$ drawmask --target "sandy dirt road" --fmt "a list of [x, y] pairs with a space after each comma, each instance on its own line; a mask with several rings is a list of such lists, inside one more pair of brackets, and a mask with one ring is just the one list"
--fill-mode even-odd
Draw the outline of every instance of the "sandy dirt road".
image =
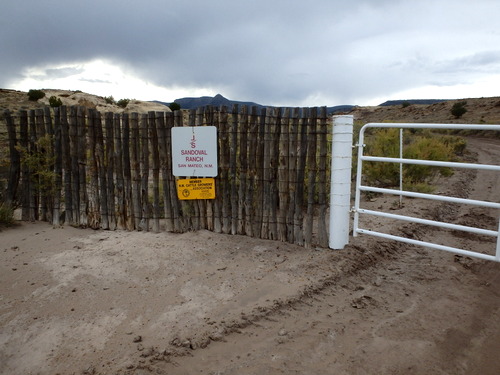
[[[216, 234], [205, 231], [185, 234], [95, 231], [72, 228], [53, 228], [43, 223], [25, 224], [0, 232], [0, 374], [300, 374], [499, 374], [500, 367], [500, 264], [363, 236], [355, 238], [345, 250], [307, 249], [283, 243]], [[374, 208], [392, 207], [395, 211], [497, 230], [499, 213], [491, 210], [406, 200], [403, 208], [395, 208], [394, 197], [378, 197], [365, 205]], [[451, 245], [492, 253], [495, 247], [494, 239], [367, 218], [364, 224], [423, 240], [431, 239]], [[440, 183], [441, 193], [500, 202], [500, 187], [498, 173], [463, 171]], [[494, 164], [500, 160], [500, 142], [488, 139], [469, 139], [470, 150], [480, 162]]]

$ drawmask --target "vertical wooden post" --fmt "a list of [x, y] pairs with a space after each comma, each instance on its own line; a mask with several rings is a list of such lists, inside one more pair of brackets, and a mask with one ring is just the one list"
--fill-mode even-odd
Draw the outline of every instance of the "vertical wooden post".
[[114, 142], [115, 146], [114, 152], [116, 184], [115, 183], [116, 191], [116, 219], [117, 227], [121, 229], [127, 228], [126, 221], [125, 195], [124, 188], [124, 176], [125, 170], [123, 152], [124, 154], [124, 145], [122, 140], [121, 117], [119, 113], [115, 113], [113, 119]]
[[[36, 177], [37, 183], [37, 202], [38, 200], [37, 209], [37, 214], [40, 209], [40, 217], [36, 218], [43, 221], [47, 221], [47, 210], [48, 206], [47, 202], [49, 193], [48, 194], [48, 189], [52, 186], [47, 186], [47, 182], [43, 176], [43, 171], [37, 171], [38, 176]], [[44, 119], [44, 109], [36, 109], [35, 112], [36, 141], [40, 141], [46, 134]], [[37, 153], [39, 156], [42, 163], [39, 167], [43, 169], [50, 167], [46, 164], [47, 158], [47, 152], [48, 154], [47, 146], [38, 144], [36, 147]]]
[[262, 234], [264, 220], [263, 213], [264, 198], [265, 170], [265, 142], [266, 120], [266, 108], [262, 108], [260, 114], [258, 128], [256, 148], [256, 172], [257, 170], [256, 179], [255, 202], [254, 229], [254, 237], [265, 238], [268, 236]]
[[73, 224], [73, 214], [72, 189], [71, 161], [69, 129], [68, 115], [66, 106], [60, 107], [61, 122], [62, 156], [62, 161], [64, 181], [64, 224]]
[[300, 108], [294, 108], [291, 121], [289, 139], [289, 203], [290, 201], [287, 214], [287, 241], [291, 243], [295, 242], [294, 220], [295, 206], [295, 200], [298, 180], [297, 182], [298, 136]]
[[231, 216], [231, 234], [237, 234], [238, 220], [238, 185], [239, 177], [237, 174], [238, 168], [237, 164], [238, 142], [237, 143], [238, 135], [238, 126], [239, 106], [234, 103], [232, 107], [231, 122], [229, 130], [230, 134], [229, 143], [230, 141], [230, 159], [229, 161], [231, 190], [230, 188]]
[[262, 182], [263, 186], [263, 195], [262, 218], [262, 225], [260, 238], [267, 239], [269, 238], [269, 223], [271, 207], [271, 153], [272, 143], [271, 136], [272, 138], [271, 124], [274, 113], [272, 108], [267, 108], [265, 116], [265, 127], [263, 137], [264, 152], [262, 168], [263, 168], [263, 178]]
[[141, 195], [142, 211], [141, 230], [149, 231], [150, 210], [149, 203], [149, 169], [150, 165], [149, 160], [149, 150], [148, 127], [148, 114], [141, 114], [140, 119], [141, 145], [140, 161], [141, 173]]
[[[39, 216], [39, 189], [34, 171], [30, 168], [29, 172], [30, 184], [29, 209], [29, 221], [34, 221], [38, 220]], [[35, 110], [29, 110], [29, 149], [28, 153], [31, 155], [38, 152], [38, 149], [36, 145], [37, 137], [35, 115]]]
[[[44, 118], [45, 134], [48, 134], [49, 138], [49, 144], [46, 152], [48, 155], [48, 159], [52, 162], [48, 166], [49, 172], [54, 173], [55, 154], [54, 153], [54, 130], [52, 121], [51, 110], [47, 105], [44, 109]], [[55, 192], [54, 190], [55, 176], [47, 188], [45, 195], [46, 209], [46, 220], [52, 223], [53, 219], [54, 198]]]
[[328, 129], [327, 125], [327, 114], [326, 107], [320, 107], [318, 137], [319, 143], [318, 176], [318, 242], [321, 247], [328, 247], [328, 238], [326, 221], [327, 211], [327, 181], [329, 181], [327, 177], [327, 155], [328, 151], [327, 136]]
[[62, 178], [62, 137], [61, 128], [60, 107], [55, 107], [54, 110], [54, 150], [55, 158], [54, 171], [55, 175], [54, 188], [54, 202], [52, 220], [52, 224], [57, 227], [61, 225], [60, 218], [61, 220], [61, 200]]
[[246, 234], [246, 222], [247, 210], [245, 196], [247, 188], [248, 170], [248, 156], [249, 152], [248, 147], [248, 127], [249, 123], [248, 108], [245, 104], [241, 110], [241, 120], [238, 127], [239, 137], [239, 163], [240, 167], [239, 178], [238, 203], [238, 223], [237, 234]]
[[129, 113], [122, 113], [122, 130], [123, 140], [122, 144], [123, 148], [123, 164], [124, 172], [123, 170], [124, 186], [124, 221], [127, 230], [134, 230], [134, 221], [132, 193], [132, 179], [130, 155], [130, 130]]
[[87, 138], [86, 115], [86, 107], [79, 106], [77, 110], [77, 141], [78, 151], [77, 158], [79, 181], [79, 222], [81, 226], [88, 226], [88, 221], [87, 215], [88, 207], [87, 177]]
[[273, 108], [270, 113], [269, 123], [270, 127], [268, 131], [270, 132], [269, 141], [270, 146], [269, 155], [269, 229], [268, 238], [275, 240], [278, 238], [277, 222], [278, 210], [278, 183], [279, 153], [280, 117], [281, 117], [279, 108]]
[[148, 125], [149, 129], [149, 136], [151, 144], [152, 156], [152, 163], [153, 185], [153, 210], [152, 214], [153, 220], [153, 231], [157, 233], [160, 232], [160, 202], [159, 179], [160, 167], [159, 148], [159, 144], [157, 128], [156, 123], [156, 112], [150, 111], [148, 115], [149, 117]]
[[71, 165], [71, 178], [72, 184], [71, 188], [72, 194], [72, 210], [73, 214], [72, 219], [74, 220], [70, 223], [73, 225], [79, 225], [80, 214], [79, 195], [80, 182], [79, 181], [78, 155], [77, 122], [77, 106], [70, 107], [69, 130], [70, 151]]
[[115, 198], [114, 177], [115, 164], [114, 147], [114, 133], [113, 128], [114, 114], [108, 111], [105, 115], [105, 156], [106, 176], [107, 186], [106, 193], [107, 197], [108, 211], [109, 229], [114, 230], [116, 229], [116, 219]]
[[170, 112], [166, 113], [162, 112], [156, 112], [156, 122], [158, 135], [160, 166], [163, 191], [163, 199], [164, 211], [166, 227], [166, 231], [173, 232], [174, 228], [171, 198], [170, 177], [172, 169], [168, 167], [168, 160], [170, 157], [170, 152], [167, 151], [167, 139], [165, 119], [169, 114], [174, 115]]
[[307, 138], [308, 145], [307, 148], [307, 170], [308, 174], [307, 181], [307, 210], [304, 231], [304, 245], [311, 248], [313, 237], [314, 210], [315, 200], [317, 167], [317, 158], [316, 154], [317, 144], [317, 108], [311, 108], [310, 117], [310, 122], [308, 127]]
[[290, 201], [289, 196], [289, 190], [290, 186], [289, 181], [289, 132], [290, 110], [289, 108], [285, 108], [281, 120], [280, 129], [281, 127], [279, 142], [278, 192], [279, 196], [278, 228], [278, 239], [281, 241], [287, 241], [287, 220], [286, 218]]
[[141, 188], [140, 165], [139, 159], [140, 145], [139, 118], [138, 113], [131, 113], [131, 135], [132, 145], [131, 149], [132, 187], [133, 216], [134, 220], [134, 226], [136, 230], [140, 230], [142, 217], [141, 208], [141, 193], [140, 195]]
[[[44, 109], [44, 115], [45, 119], [44, 120], [45, 128], [45, 132], [50, 135], [54, 135], [54, 128], [52, 122], [51, 109], [49, 106], [45, 106]], [[59, 107], [54, 107], [57, 108]]]
[[19, 151], [17, 149], [17, 139], [15, 127], [10, 111], [6, 110], [4, 112], [4, 117], [6, 121], [9, 143], [9, 149], [10, 161], [9, 174], [6, 195], [5, 202], [8, 206], [12, 206], [17, 199], [18, 195], [18, 189], [21, 170], [21, 160]]
[[108, 212], [108, 189], [107, 178], [106, 171], [107, 173], [105, 154], [104, 146], [103, 131], [102, 120], [100, 112], [97, 112], [97, 120], [95, 124], [96, 134], [96, 155], [97, 165], [99, 180], [99, 188], [101, 223], [101, 227], [106, 230], [110, 228]]
[[257, 169], [256, 160], [257, 140], [259, 128], [257, 110], [257, 106], [252, 106], [250, 112], [248, 134], [248, 176], [245, 195], [245, 211], [246, 233], [250, 236], [255, 236], [254, 224], [255, 216], [255, 203], [257, 198], [255, 192], [256, 187]]
[[[216, 191], [216, 198], [213, 203], [213, 228], [214, 232], [218, 233], [222, 233], [222, 213], [223, 191], [221, 172], [219, 173], [219, 178], [217, 179], [215, 187]], [[218, 135], [219, 148], [218, 157], [218, 165], [219, 171], [221, 171], [221, 161], [222, 159], [221, 154], [222, 152], [220, 140], [221, 130], [219, 120], [219, 112], [218, 108], [210, 107], [209, 110], [210, 112], [211, 124], [217, 127]]]
[[172, 172], [173, 171], [172, 164], [171, 149], [172, 151], [172, 142], [171, 131], [173, 126], [182, 126], [182, 110], [178, 110], [173, 113], [167, 113], [166, 122], [166, 150], [168, 151], [167, 164], [167, 169], [169, 173], [170, 195], [171, 199], [174, 228], [174, 232], [183, 232], [184, 224], [182, 219], [181, 206], [177, 196], [176, 179]]
[[[205, 201], [206, 209], [206, 229], [213, 231], [214, 231], [214, 208], [215, 200], [207, 200]], [[214, 119], [213, 112], [209, 106], [205, 107], [204, 108], [204, 114], [205, 122], [207, 125], [214, 126]], [[216, 184], [217, 186], [217, 181]]]
[[304, 245], [303, 218], [304, 194], [306, 160], [307, 152], [307, 132], [309, 109], [307, 108], [302, 108], [302, 113], [300, 121], [300, 134], [299, 149], [297, 163], [297, 181], [295, 194], [294, 231], [294, 235], [295, 243], [299, 245]]
[[[31, 186], [31, 182], [29, 174], [29, 168], [25, 163], [21, 163], [21, 197], [20, 197], [22, 208], [22, 212], [21, 217], [23, 221], [28, 221], [30, 218], [30, 214], [29, 201]], [[20, 128], [19, 132], [20, 136], [20, 145], [24, 152], [28, 152], [29, 148], [28, 135], [28, 114], [26, 110], [21, 110], [19, 113], [19, 120]]]
[[219, 145], [221, 159], [220, 164], [222, 192], [222, 233], [229, 234], [231, 230], [230, 211], [230, 193], [229, 174], [230, 164], [229, 166], [230, 156], [229, 134], [228, 127], [228, 118], [227, 107], [222, 106], [220, 111], [219, 128], [220, 129], [219, 136]]
[[88, 123], [89, 145], [89, 166], [90, 178], [89, 197], [87, 217], [87, 225], [94, 229], [99, 229], [101, 224], [99, 190], [99, 180], [97, 160], [97, 133], [96, 129], [97, 125], [97, 113], [95, 109], [88, 109]]

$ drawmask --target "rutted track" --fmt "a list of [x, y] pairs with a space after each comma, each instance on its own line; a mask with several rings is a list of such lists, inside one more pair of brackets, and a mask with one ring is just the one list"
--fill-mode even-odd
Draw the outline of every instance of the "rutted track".
[[[227, 330], [222, 342], [213, 343], [209, 348], [195, 352], [192, 358], [177, 359], [165, 368], [169, 374], [205, 373], [210, 374], [371, 374], [375, 373], [394, 374], [496, 374], [500, 369], [500, 361], [495, 354], [500, 332], [500, 267], [495, 263], [480, 261], [435, 251], [382, 241], [369, 241], [348, 247], [344, 267], [293, 299], [278, 303], [275, 307], [245, 318], [244, 322]], [[447, 194], [460, 197], [499, 201], [498, 175], [482, 171], [461, 171], [443, 187]], [[467, 225], [466, 218], [474, 218], [467, 224], [495, 228], [498, 223], [490, 209], [485, 212], [450, 204], [432, 205], [420, 209], [436, 219], [453, 221]], [[433, 229], [426, 231], [415, 224], [393, 229], [427, 241], [439, 236], [442, 241], [457, 241], [456, 246], [467, 245], [478, 250], [491, 251], [492, 242], [476, 236], [457, 236], [457, 232], [447, 233]], [[478, 152], [474, 158], [484, 164], [495, 164], [500, 158], [500, 145], [494, 141], [469, 139], [470, 148]]]

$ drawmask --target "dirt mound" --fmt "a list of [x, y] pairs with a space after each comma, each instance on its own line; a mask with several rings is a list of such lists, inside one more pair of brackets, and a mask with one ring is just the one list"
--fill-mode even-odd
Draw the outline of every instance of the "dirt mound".
[[69, 106], [77, 105], [96, 109], [102, 113], [109, 112], [114, 112], [118, 113], [125, 112], [131, 112], [146, 113], [150, 111], [155, 111], [170, 112], [170, 108], [164, 105], [154, 102], [142, 101], [131, 99], [125, 108], [120, 107], [115, 103], [111, 103], [110, 100], [100, 96], [90, 94], [79, 91], [44, 89], [40, 90], [45, 93], [45, 97], [36, 101], [30, 101], [26, 92], [18, 91], [14, 90], [0, 89], [0, 115], [3, 115], [3, 110], [7, 109], [14, 113], [22, 109], [27, 110], [31, 109], [42, 108], [49, 105], [49, 99], [52, 95], [61, 100], [62, 104]]

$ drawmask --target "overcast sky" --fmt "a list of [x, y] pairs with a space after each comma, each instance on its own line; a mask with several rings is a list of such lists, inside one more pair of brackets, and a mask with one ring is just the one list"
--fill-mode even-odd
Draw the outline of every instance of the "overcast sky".
[[0, 87], [27, 91], [33, 88], [46, 88], [79, 90], [98, 95], [170, 102], [181, 97], [221, 94], [233, 100], [252, 101], [267, 105], [306, 106], [351, 104], [375, 105], [389, 99], [458, 98], [500, 96], [500, 1], [494, 0], [211, 0], [2, 0], [0, 30]]

